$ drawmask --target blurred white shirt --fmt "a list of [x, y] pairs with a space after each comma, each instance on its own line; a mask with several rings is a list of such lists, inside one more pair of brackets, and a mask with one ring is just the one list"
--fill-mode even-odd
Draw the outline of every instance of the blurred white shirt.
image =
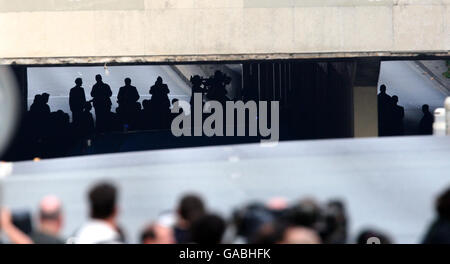
[[67, 243], [70, 244], [111, 244], [120, 243], [120, 236], [118, 232], [112, 227], [108, 224], [103, 221], [99, 220], [91, 220], [82, 226], [76, 233], [74, 237], [68, 239]]

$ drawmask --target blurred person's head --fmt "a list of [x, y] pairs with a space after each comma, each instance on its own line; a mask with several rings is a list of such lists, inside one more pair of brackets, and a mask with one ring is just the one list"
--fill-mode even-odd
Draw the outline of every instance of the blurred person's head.
[[445, 191], [437, 198], [436, 203], [436, 210], [440, 218], [450, 220], [450, 188]]
[[287, 228], [286, 228], [285, 232], [284, 232], [282, 240], [278, 243], [285, 244], [321, 244], [321, 239], [317, 233], [314, 229], [304, 227], [296, 226], [292, 226]]
[[179, 224], [187, 228], [192, 223], [196, 220], [204, 215], [206, 210], [203, 202], [201, 198], [194, 194], [188, 194], [183, 196], [179, 203], [178, 210], [177, 210], [179, 217]]
[[320, 220], [322, 212], [320, 206], [315, 200], [311, 199], [304, 199], [299, 202], [290, 208], [286, 214], [286, 218], [287, 222], [291, 225], [301, 226], [315, 228]]
[[173, 244], [175, 243], [175, 239], [174, 235], [173, 230], [172, 228], [162, 225], [158, 223], [154, 223], [156, 224], [152, 224], [145, 228], [141, 235], [141, 243], [144, 244]]
[[242, 208], [235, 211], [233, 215], [234, 223], [236, 227], [237, 235], [242, 236], [249, 240], [252, 239], [262, 226], [273, 221], [274, 221], [274, 213], [268, 207], [261, 203], [252, 203]]
[[193, 222], [190, 228], [191, 239], [193, 243], [202, 244], [217, 244], [221, 243], [225, 230], [226, 226], [225, 221], [220, 217], [216, 215], [212, 214], [208, 214], [199, 218]]
[[272, 222], [268, 222], [260, 226], [256, 232], [249, 238], [249, 243], [254, 244], [274, 244], [279, 242], [283, 240], [283, 237], [287, 227], [286, 223], [283, 221], [278, 221], [276, 220]]
[[39, 229], [43, 232], [52, 235], [57, 236], [60, 232], [62, 228], [63, 224], [62, 208], [62, 204], [59, 198], [53, 195], [49, 195], [40, 200], [39, 207]]
[[381, 93], [385, 93], [386, 91], [386, 87], [384, 84], [380, 86], [380, 91]]
[[125, 78], [124, 83], [125, 81], [125, 85], [131, 85], [131, 79], [129, 78]]
[[325, 206], [322, 219], [321, 224], [318, 229], [322, 238], [322, 242], [328, 244], [343, 244], [347, 242], [347, 218], [346, 214], [345, 205], [343, 201], [337, 200], [332, 200]]
[[422, 106], [422, 112], [424, 113], [428, 113], [429, 111], [429, 105], [425, 104]]
[[371, 229], [366, 229], [362, 231], [361, 231], [357, 237], [357, 239], [356, 243], [359, 244], [367, 244], [373, 241], [370, 240], [373, 239], [377, 240], [382, 244], [392, 244], [392, 242], [390, 238], [385, 234], [377, 230]]
[[89, 200], [90, 208], [90, 214], [92, 219], [103, 220], [115, 224], [115, 219], [117, 215], [117, 204], [116, 206], [117, 198], [117, 191], [116, 187], [109, 183], [99, 183], [90, 189], [88, 196]]

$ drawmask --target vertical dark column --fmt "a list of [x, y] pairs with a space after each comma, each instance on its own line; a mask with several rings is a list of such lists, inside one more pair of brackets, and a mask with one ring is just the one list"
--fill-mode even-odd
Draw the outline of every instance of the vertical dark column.
[[27, 66], [23, 66], [22, 66], [15, 65], [10, 67], [13, 71], [16, 78], [17, 84], [19, 89], [22, 107], [23, 111], [27, 111], [28, 105], [27, 106], [28, 89], [27, 70]]
[[243, 66], [243, 86], [242, 93], [243, 101], [247, 101], [251, 100], [258, 101], [259, 94], [258, 89], [259, 91], [259, 67], [258, 63], [244, 63]]

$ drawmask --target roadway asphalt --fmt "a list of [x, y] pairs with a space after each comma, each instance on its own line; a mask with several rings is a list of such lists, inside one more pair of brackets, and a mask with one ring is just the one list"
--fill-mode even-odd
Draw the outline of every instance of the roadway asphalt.
[[364, 227], [375, 227], [390, 234], [396, 243], [418, 243], [434, 215], [433, 206], [436, 195], [449, 186], [450, 156], [450, 137], [403, 137], [284, 142], [275, 147], [262, 146], [257, 144], [124, 153], [17, 163], [13, 164], [13, 174], [5, 179], [3, 196], [5, 204], [13, 209], [29, 209], [35, 212], [39, 198], [52, 192], [62, 198], [64, 205], [65, 218], [64, 235], [69, 236], [87, 218], [86, 192], [93, 183], [103, 179], [110, 179], [120, 187], [120, 220], [132, 242], [137, 242], [139, 232], [146, 223], [155, 219], [162, 211], [174, 209], [179, 197], [186, 192], [197, 192], [206, 199], [208, 207], [226, 216], [230, 216], [231, 211], [245, 202], [257, 200], [266, 201], [271, 197], [282, 196], [291, 201], [301, 198], [314, 197], [321, 201], [337, 198], [345, 201], [350, 219], [350, 229], [352, 237]]

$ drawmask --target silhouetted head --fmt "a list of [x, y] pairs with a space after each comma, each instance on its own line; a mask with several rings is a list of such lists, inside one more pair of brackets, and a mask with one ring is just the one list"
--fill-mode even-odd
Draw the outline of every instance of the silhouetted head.
[[223, 74], [220, 70], [216, 70], [214, 75], [216, 76], [214, 77], [222, 77], [223, 75]]
[[33, 104], [34, 103], [38, 103], [42, 102], [42, 95], [38, 94], [36, 94], [34, 98]]
[[425, 104], [422, 106], [422, 111], [424, 114], [429, 112], [429, 105]]
[[101, 82], [102, 80], [102, 76], [99, 74], [98, 73], [95, 77], [95, 78], [97, 82]]
[[197, 86], [202, 84], [202, 80], [200, 76], [198, 75], [196, 75], [192, 77], [191, 76], [190, 81], [192, 84]]
[[125, 80], [124, 81], [126, 85], [131, 85], [131, 79], [129, 78], [125, 78]]
[[380, 91], [381, 93], [385, 93], [386, 91], [386, 87], [384, 84], [380, 86]]
[[192, 242], [199, 244], [217, 244], [221, 243], [224, 232], [226, 227], [225, 222], [222, 218], [216, 215], [212, 214], [207, 214], [194, 221], [191, 226], [190, 231]]
[[441, 194], [438, 198], [436, 202], [436, 210], [439, 216], [440, 217], [445, 219], [450, 220], [450, 188], [449, 188]]
[[144, 109], [149, 109], [150, 107], [151, 101], [146, 99], [142, 101], [142, 105]]
[[82, 84], [82, 78], [77, 78], [75, 79], [75, 83], [77, 86], [81, 86]]
[[155, 84], [162, 84], [163, 82], [163, 81], [162, 77], [158, 76], [156, 81]]
[[88, 195], [90, 206], [90, 214], [93, 219], [104, 219], [102, 220], [113, 218], [116, 214], [116, 207], [117, 191], [116, 187], [111, 184], [107, 183], [101, 183], [96, 185], [90, 190]]
[[180, 202], [178, 208], [178, 213], [182, 220], [184, 220], [188, 225], [204, 215], [205, 213], [205, 207], [203, 202], [201, 198], [198, 196], [194, 194], [188, 194], [183, 197]]
[[47, 93], [43, 93], [42, 95], [42, 99], [43, 103], [48, 103], [49, 99], [49, 94]]
[[91, 112], [92, 107], [91, 103], [87, 102], [86, 103], [84, 107], [85, 111], [89, 112], [90, 110]]
[[399, 99], [398, 100], [398, 96], [394, 95], [393, 97], [392, 95], [392, 101], [395, 106], [397, 104]]

